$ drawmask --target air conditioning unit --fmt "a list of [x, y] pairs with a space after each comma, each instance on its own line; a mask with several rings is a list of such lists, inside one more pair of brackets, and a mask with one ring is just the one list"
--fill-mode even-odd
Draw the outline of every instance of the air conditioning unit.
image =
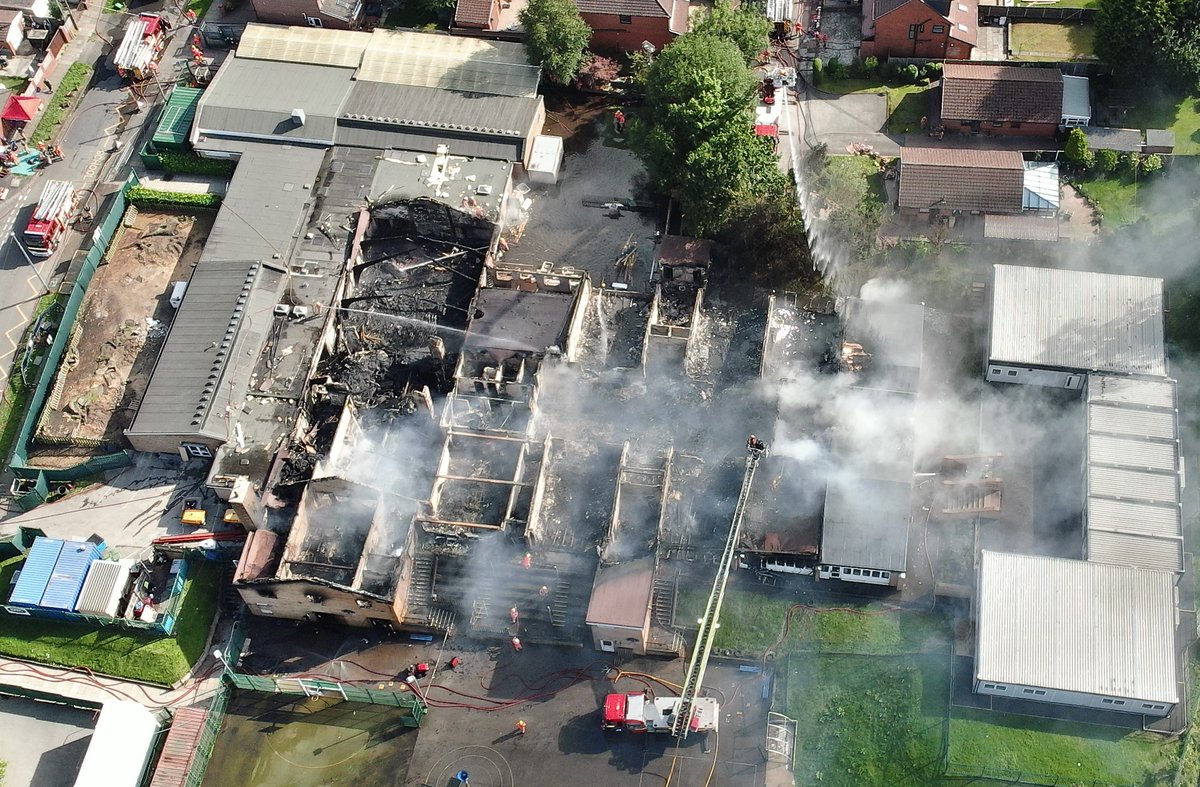
[[489, 184], [481, 184], [476, 187], [475, 192], [477, 195], [486, 196], [493, 194], [493, 187]]
[[286, 304], [277, 304], [273, 309], [273, 314], [277, 316], [286, 317], [291, 313], [291, 307]]
[[291, 308], [291, 316], [296, 319], [302, 319], [310, 315], [310, 309], [308, 306], [298, 305]]

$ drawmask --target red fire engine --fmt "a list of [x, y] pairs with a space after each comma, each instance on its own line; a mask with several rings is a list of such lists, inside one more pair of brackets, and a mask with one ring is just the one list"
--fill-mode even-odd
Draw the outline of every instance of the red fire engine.
[[49, 257], [54, 253], [68, 224], [75, 207], [75, 190], [72, 183], [65, 181], [49, 181], [44, 188], [42, 195], [23, 233], [25, 244], [32, 255], [40, 257]]
[[[607, 695], [604, 706], [602, 729], [609, 732], [623, 731], [636, 732], [671, 733], [675, 724], [675, 716], [681, 698], [673, 696], [648, 698], [641, 691], [627, 694], [616, 693]], [[693, 701], [689, 732], [703, 732], [716, 731], [718, 726], [719, 705], [716, 699], [711, 697], [701, 697]]]

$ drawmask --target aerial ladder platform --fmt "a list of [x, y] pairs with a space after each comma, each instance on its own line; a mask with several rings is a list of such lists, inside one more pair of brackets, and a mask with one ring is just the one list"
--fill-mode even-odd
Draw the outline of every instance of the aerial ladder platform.
[[734, 512], [725, 547], [718, 564], [717, 573], [708, 598], [688, 667], [672, 727], [672, 734], [682, 740], [689, 732], [696, 702], [701, 693], [703, 680], [719, 624], [719, 619], [728, 577], [737, 551], [741, 530], [753, 480], [758, 463], [767, 453], [767, 445], [752, 434], [747, 444], [744, 476], [741, 490]]

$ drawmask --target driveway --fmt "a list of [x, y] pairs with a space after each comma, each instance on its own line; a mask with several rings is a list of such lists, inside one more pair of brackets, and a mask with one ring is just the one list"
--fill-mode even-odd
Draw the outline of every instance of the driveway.
[[809, 89], [807, 98], [802, 102], [801, 121], [807, 124], [809, 137], [827, 145], [829, 153], [834, 155], [845, 154], [849, 145], [853, 143], [864, 143], [872, 146], [879, 153], [886, 156], [899, 156], [899, 143], [884, 133], [887, 117], [887, 97], [881, 93], [857, 93], [841, 95], [829, 94]]
[[95, 713], [29, 700], [6, 697], [0, 700], [0, 759], [8, 763], [4, 783], [10, 787], [56, 787], [74, 782], [91, 737]]

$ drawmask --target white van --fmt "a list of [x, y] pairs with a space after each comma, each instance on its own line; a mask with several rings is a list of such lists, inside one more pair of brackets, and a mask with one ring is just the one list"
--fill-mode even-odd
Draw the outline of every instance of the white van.
[[188, 284], [188, 281], [178, 281], [173, 283], [172, 289], [169, 300], [171, 307], [177, 309], [180, 307], [184, 298]]

